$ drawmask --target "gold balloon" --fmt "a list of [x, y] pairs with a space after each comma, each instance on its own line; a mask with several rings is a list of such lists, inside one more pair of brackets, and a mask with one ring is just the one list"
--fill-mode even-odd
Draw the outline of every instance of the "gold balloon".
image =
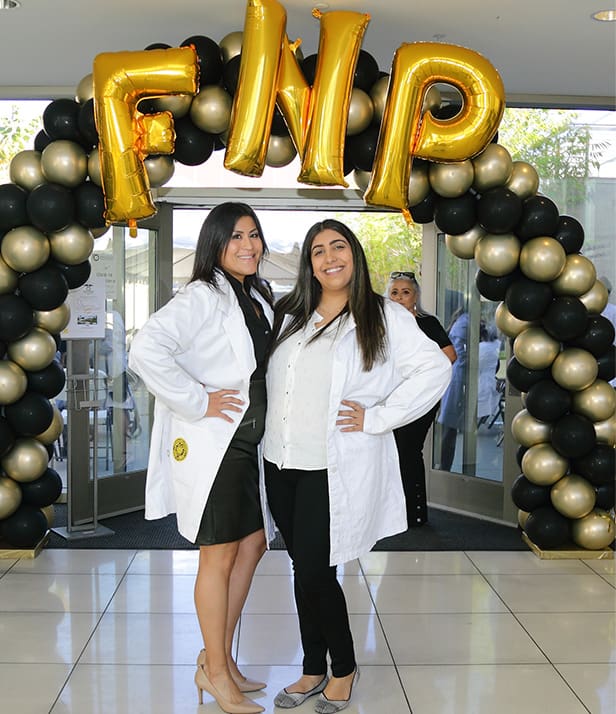
[[22, 493], [21, 489], [16, 481], [0, 474], [0, 520], [7, 518], [17, 510], [22, 500]]
[[595, 509], [586, 516], [572, 522], [572, 540], [580, 547], [590, 550], [600, 550], [608, 548], [614, 540], [616, 536], [616, 526], [612, 517], [608, 512], [601, 509]]
[[531, 165], [522, 161], [513, 161], [511, 174], [509, 178], [505, 183], [505, 187], [524, 200], [537, 194], [539, 186], [539, 177], [535, 168]]
[[517, 517], [518, 523], [523, 530], [525, 529], [526, 522], [530, 513], [526, 511], [520, 510], [519, 508]]
[[608, 302], [609, 294], [604, 284], [600, 280], [596, 280], [594, 284], [589, 291], [578, 297], [591, 314], [600, 314], [605, 308]]
[[385, 108], [390, 77], [387, 75], [378, 79], [373, 85], [370, 90], [370, 96], [372, 100], [374, 109], [373, 121], [378, 124], [380, 124], [382, 120]]
[[484, 237], [486, 233], [477, 223], [473, 227], [463, 234], [453, 235], [446, 234], [445, 238], [446, 246], [451, 253], [457, 257], [464, 259], [473, 259], [478, 241]]
[[0, 360], [0, 404], [5, 405], [14, 403], [22, 397], [27, 388], [27, 377], [22, 368], [13, 361], [4, 359], [6, 360]]
[[46, 445], [53, 444], [63, 432], [64, 424], [63, 418], [59, 409], [54, 405], [52, 405], [53, 411], [53, 415], [51, 423], [46, 430], [35, 437], [37, 440]]
[[608, 382], [598, 379], [594, 383], [585, 389], [577, 392], [573, 395], [572, 404], [572, 410], [587, 417], [594, 422], [603, 421], [610, 418], [616, 410], [616, 391]]
[[532, 326], [521, 332], [515, 339], [513, 347], [514, 355], [520, 364], [529, 369], [541, 370], [550, 366], [560, 353], [560, 342], [554, 339], [540, 327]]
[[428, 90], [425, 95], [422, 108], [422, 114], [427, 111], [431, 111], [433, 113], [440, 108], [442, 101], [442, 97], [440, 91], [436, 85], [432, 85]]
[[193, 100], [190, 109], [190, 116], [194, 124], [201, 129], [206, 132], [214, 134], [219, 134], [225, 131], [229, 128], [233, 99], [222, 87], [216, 86], [204, 86]]
[[593, 423], [597, 441], [602, 443], [606, 443], [612, 446], [616, 446], [616, 414], [603, 421]]
[[9, 231], [2, 240], [0, 251], [3, 259], [10, 268], [17, 272], [32, 272], [43, 266], [48, 260], [50, 253], [50, 247], [48, 239], [41, 231], [30, 225], [23, 225]]
[[17, 288], [18, 282], [18, 273], [8, 266], [4, 260], [0, 255], [0, 295], [3, 294], [12, 293]]
[[156, 156], [150, 156], [145, 158], [144, 163], [149, 182], [152, 188], [156, 188], [165, 185], [172, 177], [175, 170], [175, 161], [169, 156], [160, 155]]
[[571, 254], [566, 256], [565, 266], [559, 276], [553, 281], [551, 286], [554, 293], [558, 295], [565, 295], [580, 296], [588, 292], [594, 286], [596, 279], [596, 269], [593, 263], [587, 257], [577, 254]]
[[374, 113], [374, 109], [371, 97], [365, 92], [358, 88], [353, 88], [349, 105], [348, 120], [346, 130], [347, 136], [359, 134], [370, 126], [372, 122]]
[[100, 167], [100, 157], [98, 149], [94, 149], [88, 158], [88, 175], [91, 181], [98, 186], [102, 186], [102, 181]]
[[[395, 53], [389, 89], [375, 157], [371, 182], [365, 196], [366, 203], [408, 211], [407, 194], [412, 158], [417, 157], [439, 162], [462, 161], [472, 157], [482, 151], [494, 136], [504, 112], [504, 87], [496, 70], [485, 58], [469, 49], [441, 43], [414, 43], [402, 45]], [[431, 112], [421, 115], [424, 99], [430, 87], [437, 81], [451, 84], [461, 93], [463, 100], [462, 110], [453, 118], [442, 120], [434, 118]]]
[[566, 261], [566, 254], [561, 244], [552, 237], [535, 237], [524, 244], [520, 253], [520, 268], [527, 277], [538, 282], [548, 282], [556, 279], [564, 269]]
[[371, 175], [371, 171], [363, 171], [356, 168], [353, 172], [353, 177], [357, 185], [362, 192], [365, 192], [370, 180]]
[[91, 73], [82, 78], [78, 84], [76, 89], [75, 98], [78, 103], [84, 104], [94, 97], [93, 76]]
[[541, 443], [532, 446], [523, 454], [521, 465], [522, 470], [527, 479], [533, 483], [539, 485], [550, 485], [554, 484], [566, 474], [569, 462], [566, 458], [561, 455], [548, 443]]
[[520, 444], [527, 447], [533, 446], [537, 444], [549, 442], [552, 425], [534, 418], [528, 411], [524, 409], [517, 413], [512, 420], [511, 429], [514, 439]]
[[495, 324], [499, 330], [509, 337], [514, 338], [523, 331], [534, 325], [534, 322], [521, 320], [514, 316], [509, 310], [505, 303], [501, 302], [497, 307], [495, 313]]
[[411, 208], [421, 202], [428, 194], [430, 190], [430, 185], [428, 173], [428, 165], [424, 163], [413, 162], [409, 179], [408, 190], [408, 203]]
[[9, 344], [7, 348], [7, 352], [10, 359], [25, 370], [34, 371], [39, 371], [46, 367], [53, 361], [57, 348], [55, 341], [49, 332], [38, 327], [34, 327], [27, 335], [19, 340]]
[[181, 118], [187, 115], [191, 109], [191, 106], [193, 98], [191, 94], [173, 94], [164, 97], [160, 97], [154, 100], [153, 107], [155, 112], [170, 112], [174, 118]]
[[46, 447], [35, 438], [27, 437], [18, 437], [10, 452], [1, 459], [2, 467], [8, 476], [16, 481], [25, 483], [33, 481], [40, 477], [45, 471], [49, 460], [49, 456]]
[[10, 165], [9, 175], [12, 182], [28, 191], [32, 190], [46, 181], [41, 168], [41, 152], [33, 150], [25, 150], [16, 154], [12, 159]]
[[70, 320], [70, 308], [67, 303], [64, 303], [51, 311], [34, 311], [35, 325], [45, 330], [51, 334], [59, 334], [68, 324]]
[[268, 150], [266, 156], [266, 165], [273, 167], [280, 167], [285, 166], [292, 162], [297, 154], [295, 147], [292, 140], [289, 136], [281, 136], [271, 135], [269, 142]]
[[49, 505], [44, 507], [39, 510], [44, 514], [47, 521], [48, 528], [52, 528], [55, 520], [55, 513], [54, 504]]
[[502, 186], [506, 184], [511, 177], [513, 170], [513, 162], [511, 156], [505, 147], [498, 144], [493, 143], [488, 145], [482, 153], [473, 159], [474, 171], [474, 188], [480, 192], [484, 192], [491, 188]]
[[222, 53], [223, 61], [225, 64], [229, 62], [229, 60], [238, 55], [241, 54], [242, 48], [243, 33], [240, 31], [234, 31], [224, 36], [219, 43], [220, 48]]
[[88, 162], [85, 150], [76, 142], [65, 140], [56, 140], [46, 146], [41, 155], [41, 169], [46, 180], [50, 182], [55, 183], [71, 188], [79, 186], [85, 179], [87, 175]]
[[173, 117], [170, 113], [143, 115], [137, 109], [138, 102], [146, 96], [155, 97], [173, 94], [195, 94], [197, 90], [198, 65], [196, 52], [192, 46], [159, 50], [97, 54], [93, 64], [95, 121], [99, 136], [100, 167], [106, 208], [105, 217], [108, 222], [128, 222], [130, 233], [136, 235], [136, 220], [154, 215], [155, 210], [150, 193], [143, 161], [146, 155], [172, 153], [174, 145]]
[[561, 387], [574, 391], [579, 391], [587, 388], [595, 381], [598, 371], [598, 366], [597, 361], [591, 353], [585, 350], [578, 348], [570, 347], [563, 350], [554, 361], [551, 369], [553, 378]]
[[596, 493], [594, 487], [584, 478], [575, 474], [569, 474], [564, 476], [551, 487], [550, 496], [552, 504], [557, 511], [568, 518], [575, 519], [582, 518], [591, 512], [595, 505], [596, 497]]
[[466, 159], [465, 161], [446, 163], [431, 163], [429, 166], [429, 177], [430, 183], [435, 192], [441, 196], [450, 198], [462, 196], [471, 187], [474, 177], [474, 170], [472, 161]]
[[62, 263], [69, 265], [77, 265], [87, 260], [93, 251], [94, 244], [94, 240], [89, 230], [80, 224], [76, 223], [72, 223], [66, 229], [53, 233], [49, 233], [49, 241], [52, 257]]
[[503, 276], [509, 274], [517, 267], [521, 249], [520, 242], [514, 234], [486, 234], [478, 240], [475, 248], [474, 257], [480, 269], [491, 276]]

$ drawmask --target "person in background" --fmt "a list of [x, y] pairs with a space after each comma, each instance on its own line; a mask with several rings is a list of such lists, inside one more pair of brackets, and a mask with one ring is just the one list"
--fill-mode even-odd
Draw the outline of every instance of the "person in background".
[[[304, 655], [302, 677], [279, 692], [274, 703], [283, 709], [299, 706], [309, 697], [319, 694], [314, 711], [331, 714], [348, 707], [358, 672], [345, 598], [336, 576], [336, 566], [369, 551], [377, 540], [407, 530], [406, 514], [393, 430], [431, 410], [450, 382], [451, 365], [438, 346], [421, 332], [411, 314], [372, 291], [365, 255], [355, 235], [345, 224], [329, 218], [310, 227], [301, 250], [297, 282], [291, 292], [276, 304], [274, 329], [275, 341], [267, 372], [268, 408], [264, 441], [265, 475], [268, 503], [293, 562], [295, 598]], [[328, 653], [331, 661], [332, 678], [327, 677]]]
[[[436, 403], [424, 416], [393, 431], [398, 451], [403, 486], [406, 500], [408, 528], [422, 525], [428, 520], [425, 469], [423, 454], [423, 446], [429, 429], [438, 411], [440, 403]], [[418, 326], [431, 340], [435, 341], [452, 364], [456, 361], [457, 355], [447, 333], [435, 316], [428, 313], [422, 308], [420, 287], [413, 272], [397, 271], [391, 273], [385, 294], [394, 302], [398, 303], [408, 310], [415, 318]]]
[[146, 487], [146, 519], [156, 519], [176, 511], [180, 534], [199, 545], [199, 562], [194, 593], [196, 609], [205, 647], [198, 656], [195, 681], [201, 703], [203, 689], [212, 695], [224, 711], [233, 714], [256, 714], [264, 709], [243, 694], [264, 688], [266, 684], [243, 677], [231, 655], [233, 635], [258, 562], [265, 550], [263, 495], [260, 490], [258, 447], [263, 432], [266, 406], [265, 365], [271, 338], [271, 293], [256, 272], [266, 248], [258, 218], [249, 206], [239, 203], [224, 203], [214, 208], [206, 218], [199, 235], [191, 281], [162, 308], [152, 315], [133, 340], [128, 362], [156, 399]]

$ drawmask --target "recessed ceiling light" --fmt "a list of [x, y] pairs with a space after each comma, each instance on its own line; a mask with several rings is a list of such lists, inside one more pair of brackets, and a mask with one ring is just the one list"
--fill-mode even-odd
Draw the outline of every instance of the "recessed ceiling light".
[[20, 2], [17, 0], [0, 0], [0, 10], [7, 10], [16, 8], [20, 6]]
[[592, 14], [592, 18], [599, 21], [606, 21], [604, 22], [616, 21], [616, 10], [611, 9], [609, 10], [602, 10]]

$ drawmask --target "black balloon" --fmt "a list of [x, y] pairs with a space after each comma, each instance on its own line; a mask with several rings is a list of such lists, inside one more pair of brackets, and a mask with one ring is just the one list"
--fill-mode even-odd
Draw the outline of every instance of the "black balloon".
[[512, 191], [504, 187], [497, 187], [486, 191], [479, 199], [477, 205], [478, 223], [490, 234], [501, 234], [510, 233], [521, 218], [522, 212], [522, 199]]
[[559, 217], [554, 237], [562, 246], [567, 254], [577, 253], [582, 247], [584, 240], [584, 231], [582, 226], [578, 220], [570, 216], [563, 215]]
[[16, 434], [23, 436], [35, 436], [47, 430], [51, 424], [53, 419], [53, 409], [49, 400], [41, 394], [36, 392], [26, 392], [20, 399], [9, 405], [5, 406], [5, 417]]
[[559, 217], [558, 210], [554, 202], [544, 196], [534, 196], [527, 199], [523, 202], [521, 218], [515, 228], [515, 232], [521, 240], [526, 241], [535, 237], [544, 236], [552, 236], [556, 233]]
[[605, 510], [610, 510], [615, 507], [616, 491], [614, 481], [610, 483], [602, 484], [596, 487], [595, 486], [596, 498], [595, 507]]
[[222, 80], [224, 87], [229, 94], [233, 96], [236, 92], [239, 79], [239, 72], [241, 60], [241, 55], [236, 55], [223, 65]]
[[426, 196], [418, 203], [409, 208], [412, 218], [415, 223], [424, 224], [431, 223], [434, 219], [434, 213], [437, 199], [437, 195], [434, 191], [430, 190]]
[[456, 116], [460, 113], [462, 109], [462, 105], [460, 103], [454, 102], [453, 103], [443, 104], [437, 108], [431, 111], [434, 117], [443, 120], [450, 119]]
[[106, 225], [104, 216], [105, 206], [104, 194], [102, 188], [90, 181], [87, 181], [78, 186], [74, 191], [75, 213], [77, 220], [84, 226], [88, 228], [101, 228]]
[[0, 341], [0, 359], [3, 359], [6, 354], [6, 345], [4, 342]]
[[468, 231], [477, 223], [477, 201], [475, 197], [472, 193], [468, 192], [461, 196], [453, 198], [437, 197], [434, 215], [434, 220], [439, 229], [447, 234], [454, 235], [459, 235]]
[[189, 117], [183, 117], [174, 121], [176, 134], [175, 147], [173, 158], [180, 163], [191, 166], [199, 165], [205, 162], [211, 156], [214, 146], [214, 140], [212, 135], [203, 131], [194, 125]]
[[47, 265], [53, 266], [55, 268], [64, 276], [69, 289], [74, 289], [84, 284], [88, 279], [91, 273], [91, 265], [89, 261], [85, 261], [76, 265], [68, 265], [56, 261], [50, 260]]
[[301, 68], [307, 83], [311, 86], [314, 84], [315, 77], [316, 73], [317, 59], [317, 54], [312, 54], [305, 57], [301, 62]]
[[275, 136], [289, 136], [289, 132], [283, 115], [281, 111], [276, 107], [273, 115], [271, 129], [271, 134]]
[[25, 190], [15, 184], [9, 183], [0, 185], [0, 233], [7, 232], [12, 229], [29, 223], [26, 207], [26, 203], [28, 194]]
[[361, 133], [347, 137], [346, 144], [349, 158], [353, 161], [355, 168], [364, 171], [371, 171], [373, 166], [378, 141], [379, 127], [375, 126], [370, 126]]
[[507, 307], [513, 316], [521, 320], [532, 321], [540, 319], [544, 314], [553, 299], [553, 295], [550, 286], [546, 283], [534, 281], [525, 277], [521, 277], [510, 285], [507, 289], [505, 297], [505, 302]]
[[171, 47], [170, 45], [166, 43], [156, 42], [150, 44], [144, 48], [146, 51], [158, 49], [170, 49]]
[[55, 309], [64, 303], [68, 294], [69, 287], [65, 278], [55, 265], [50, 261], [41, 268], [21, 276], [18, 283], [20, 292], [24, 299], [37, 311], [47, 311]]
[[508, 362], [506, 370], [507, 378], [512, 385], [521, 392], [528, 392], [533, 385], [543, 380], [551, 378], [551, 370], [548, 368], [537, 370], [527, 368], [521, 365], [514, 356]]
[[526, 407], [529, 413], [535, 418], [545, 422], [552, 422], [557, 420], [564, 416], [569, 410], [571, 405], [571, 393], [550, 379], [542, 380], [531, 386], [526, 397]]
[[34, 325], [34, 315], [32, 307], [23, 297], [13, 294], [8, 294], [4, 295], [0, 295], [0, 339], [6, 342], [13, 342], [22, 338], [31, 330]]
[[61, 392], [65, 385], [66, 379], [65, 371], [59, 363], [54, 360], [51, 364], [41, 370], [27, 372], [28, 390], [39, 393], [50, 399], [56, 396]]
[[2, 416], [0, 416], [0, 458], [4, 457], [10, 450], [12, 448], [15, 441], [15, 435], [14, 431], [7, 420]]
[[585, 329], [581, 334], [571, 341], [572, 345], [586, 350], [592, 353], [595, 357], [599, 357], [609, 350], [610, 346], [614, 344], [615, 330], [609, 319], [602, 315], [590, 314], [588, 318]]
[[31, 223], [42, 232], [48, 233], [62, 231], [73, 221], [75, 209], [72, 192], [66, 187], [51, 183], [43, 183], [32, 190], [28, 196], [26, 203], [27, 210]]
[[364, 50], [360, 50], [353, 80], [353, 86], [363, 90], [368, 93], [379, 77], [379, 67], [374, 57]]
[[584, 333], [587, 324], [588, 316], [588, 312], [585, 306], [577, 297], [569, 296], [559, 296], [554, 299], [547, 309], [543, 316], [542, 323], [544, 328], [551, 336], [560, 341], [568, 341]]
[[616, 463], [615, 456], [616, 450], [612, 447], [606, 444], [596, 444], [593, 449], [583, 456], [574, 460], [572, 466], [572, 472], [582, 476], [595, 485], [600, 485], [610, 483], [614, 483]]
[[82, 105], [81, 105], [78, 116], [78, 127], [81, 137], [88, 148], [94, 147], [98, 142], [98, 135], [95, 123], [94, 114], [94, 99], [89, 99]]
[[616, 346], [611, 346], [604, 354], [597, 358], [598, 368], [598, 373], [597, 378], [606, 381], [610, 381], [616, 377]]
[[34, 140], [34, 149], [37, 151], [42, 152], [53, 140], [48, 136], [44, 130], [40, 130], [37, 134]]
[[522, 465], [522, 459], [529, 447], [523, 446], [524, 445], [519, 445], [516, 451], [516, 462], [521, 469]]
[[197, 52], [199, 67], [199, 82], [200, 86], [209, 85], [215, 85], [220, 81], [223, 67], [223, 61], [221, 49], [215, 41], [208, 37], [200, 35], [196, 35], [188, 38], [183, 41], [180, 46], [193, 46]]
[[31, 548], [38, 544], [47, 531], [47, 519], [41, 510], [29, 504], [22, 504], [12, 515], [5, 519], [0, 521], [0, 533], [3, 539], [10, 545], [16, 548]]
[[595, 444], [596, 440], [596, 435], [594, 429], [593, 422], [583, 415], [571, 413], [563, 416], [552, 427], [550, 438], [552, 445], [556, 451], [567, 458], [573, 459], [582, 457], [590, 452]]
[[62, 480], [57, 471], [52, 468], [47, 468], [43, 475], [33, 481], [20, 483], [22, 494], [22, 504], [28, 504], [38, 508], [42, 508], [54, 504], [62, 493]]
[[532, 542], [541, 549], [548, 549], [557, 548], [567, 543], [570, 537], [570, 526], [569, 519], [562, 515], [551, 506], [546, 505], [539, 508], [530, 513], [526, 521], [524, 530]]
[[53, 140], [63, 139], [75, 141], [81, 141], [78, 125], [78, 119], [80, 110], [80, 106], [76, 101], [66, 98], [61, 98], [53, 101], [46, 107], [43, 113], [43, 123], [46, 134]]
[[508, 288], [513, 282], [521, 277], [521, 273], [517, 270], [502, 276], [492, 276], [479, 269], [475, 277], [476, 286], [480, 294], [487, 299], [494, 301], [500, 301], [504, 300]]
[[518, 508], [526, 512], [530, 512], [542, 506], [550, 504], [550, 496], [551, 486], [539, 485], [532, 482], [527, 479], [524, 474], [520, 474], [515, 480], [511, 489], [511, 494], [513, 502]]

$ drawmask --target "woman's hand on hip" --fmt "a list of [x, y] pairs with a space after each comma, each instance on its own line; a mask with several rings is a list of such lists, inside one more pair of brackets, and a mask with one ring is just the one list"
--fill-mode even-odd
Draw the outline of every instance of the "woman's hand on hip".
[[234, 421], [225, 411], [237, 412], [239, 413], [243, 410], [239, 407], [245, 402], [235, 396], [239, 393], [239, 390], [225, 389], [220, 390], [208, 393], [208, 405], [205, 416], [208, 417], [217, 417], [231, 423]]
[[342, 400], [341, 404], [349, 409], [340, 409], [337, 416], [341, 417], [336, 421], [336, 425], [341, 426], [341, 431], [346, 432], [350, 432], [363, 431], [365, 410], [358, 402], [347, 400]]

